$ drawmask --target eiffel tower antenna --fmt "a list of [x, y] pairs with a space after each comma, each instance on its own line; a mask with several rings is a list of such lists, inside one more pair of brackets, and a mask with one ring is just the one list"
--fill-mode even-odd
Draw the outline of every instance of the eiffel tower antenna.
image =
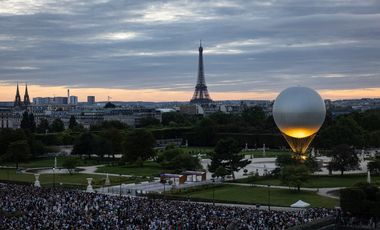
[[190, 104], [208, 104], [213, 102], [209, 95], [207, 88], [205, 79], [204, 74], [203, 55], [203, 48], [200, 39], [199, 56], [198, 75], [197, 80], [197, 84], [195, 87], [195, 91], [191, 100], [190, 99]]

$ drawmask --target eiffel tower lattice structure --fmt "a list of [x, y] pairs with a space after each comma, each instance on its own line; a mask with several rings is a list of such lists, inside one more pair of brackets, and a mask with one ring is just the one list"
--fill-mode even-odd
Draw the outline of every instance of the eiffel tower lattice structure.
[[199, 52], [199, 60], [198, 71], [197, 84], [195, 87], [195, 91], [191, 100], [190, 99], [190, 104], [208, 104], [213, 102], [209, 95], [207, 88], [205, 79], [204, 74], [203, 55], [202, 53], [203, 51], [202, 45], [200, 43]]

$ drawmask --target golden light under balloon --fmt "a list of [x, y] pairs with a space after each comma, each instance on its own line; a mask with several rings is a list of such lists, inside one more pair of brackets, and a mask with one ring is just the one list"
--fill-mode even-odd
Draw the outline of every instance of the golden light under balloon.
[[300, 152], [305, 153], [308, 147], [323, 123], [325, 118], [326, 110], [324, 102], [320, 95], [315, 91], [307, 87], [299, 87], [291, 87], [286, 89], [279, 94], [276, 99], [273, 108], [273, 116], [276, 124], [291, 147], [294, 152]]
[[289, 136], [296, 138], [304, 138], [310, 136], [315, 133], [315, 130], [311, 129], [308, 129], [300, 127], [301, 128], [294, 128], [292, 129], [280, 130]]

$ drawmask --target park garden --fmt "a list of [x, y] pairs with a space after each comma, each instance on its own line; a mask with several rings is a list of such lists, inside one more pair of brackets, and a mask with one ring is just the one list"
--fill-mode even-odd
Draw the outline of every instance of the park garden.
[[[319, 195], [314, 191], [306, 191], [298, 188], [322, 188], [349, 187], [359, 182], [367, 182], [366, 174], [347, 174], [346, 172], [358, 169], [358, 150], [377, 148], [380, 144], [380, 116], [377, 111], [357, 112], [333, 117], [331, 113], [327, 113], [324, 124], [312, 143], [312, 147], [319, 150], [320, 156], [330, 156], [334, 161], [328, 166], [330, 171], [339, 171], [342, 175], [318, 175], [318, 164], [312, 156], [306, 162], [291, 154], [290, 149], [274, 122], [272, 116], [266, 116], [260, 107], [252, 107], [244, 110], [241, 116], [217, 112], [206, 118], [186, 116], [177, 112], [163, 113], [161, 123], [154, 118], [143, 118], [139, 127], [133, 128], [117, 121], [105, 121], [86, 130], [72, 116], [68, 130], [63, 130], [63, 122], [56, 118], [51, 124], [43, 120], [39, 125], [34, 124], [32, 114], [24, 113], [21, 129], [16, 130], [8, 129], [0, 129], [0, 182], [9, 183], [29, 184], [35, 180], [33, 173], [18, 173], [17, 169], [30, 170], [40, 168], [52, 168], [57, 158], [57, 169], [72, 169], [97, 166], [96, 172], [89, 174], [79, 170], [71, 173], [40, 174], [41, 186], [52, 187], [75, 188], [79, 185], [86, 186], [86, 178], [93, 178], [93, 185], [100, 187], [115, 186], [120, 184], [148, 182], [161, 173], [178, 173], [184, 170], [207, 171], [214, 173], [215, 177], [232, 177], [226, 183], [216, 188], [212, 186], [193, 190], [173, 191], [169, 195], [174, 199], [183, 199], [189, 195], [195, 199], [210, 201], [213, 198], [221, 202], [254, 204], [258, 202], [263, 205], [268, 204], [268, 188], [257, 185], [284, 186], [288, 189], [270, 188], [271, 205], [288, 206], [299, 199], [305, 199], [315, 206], [335, 207], [340, 205], [340, 200]], [[278, 169], [267, 175], [257, 175], [253, 172], [247, 172], [244, 178], [235, 178], [234, 173], [245, 168], [249, 162], [244, 155], [251, 155], [255, 158], [277, 158]], [[380, 165], [377, 159], [372, 159], [370, 168], [373, 183], [377, 181]], [[210, 163], [206, 168], [202, 166], [198, 156], [204, 159], [209, 159]], [[175, 145], [170, 144], [170, 140], [182, 138], [182, 143]], [[104, 185], [108, 172], [111, 185]], [[157, 145], [157, 140], [167, 140], [166, 144]], [[262, 149], [264, 143], [268, 149], [264, 157]]]

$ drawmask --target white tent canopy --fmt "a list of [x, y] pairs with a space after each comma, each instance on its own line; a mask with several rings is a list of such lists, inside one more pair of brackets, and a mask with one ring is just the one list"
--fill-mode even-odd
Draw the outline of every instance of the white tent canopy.
[[307, 203], [302, 201], [303, 200], [300, 200], [295, 203], [291, 205], [291, 207], [302, 208], [304, 208], [309, 206], [311, 205]]

